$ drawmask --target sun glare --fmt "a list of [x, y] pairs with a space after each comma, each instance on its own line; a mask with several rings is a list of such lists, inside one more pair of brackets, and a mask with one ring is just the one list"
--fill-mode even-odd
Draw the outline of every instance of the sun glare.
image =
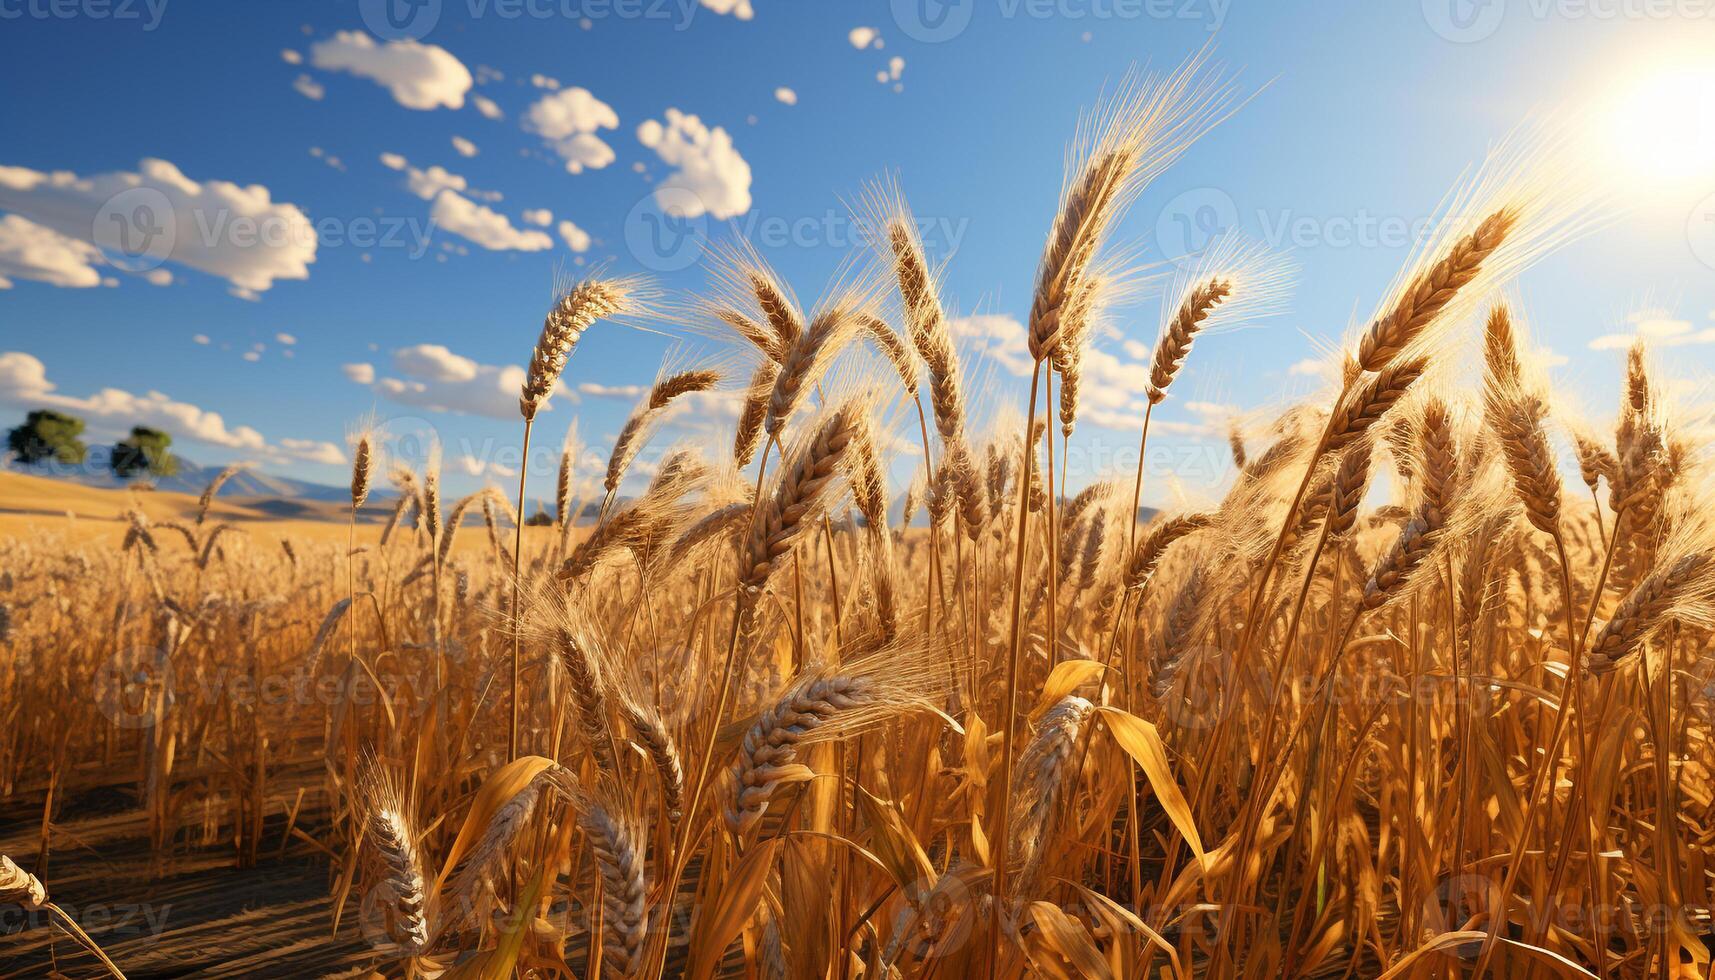
[[1715, 181], [1715, 63], [1697, 65], [1657, 66], [1618, 86], [1605, 114], [1606, 122], [1599, 135], [1616, 167], [1625, 175], [1663, 183], [1698, 179]]

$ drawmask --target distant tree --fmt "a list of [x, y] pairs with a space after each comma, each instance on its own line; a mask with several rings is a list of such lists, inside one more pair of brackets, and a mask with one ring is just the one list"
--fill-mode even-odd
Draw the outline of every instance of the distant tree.
[[536, 511], [527, 518], [526, 517], [525, 526], [551, 526], [555, 523], [553, 518], [539, 502], [538, 507]]
[[20, 462], [32, 464], [50, 460], [69, 465], [81, 464], [87, 456], [87, 448], [79, 438], [86, 424], [80, 418], [49, 410], [38, 410], [29, 412], [24, 424], [9, 431], [7, 443], [9, 449]]
[[171, 436], [161, 431], [139, 426], [132, 429], [130, 436], [114, 445], [109, 463], [115, 476], [121, 479], [129, 479], [144, 473], [159, 477], [170, 476], [177, 472], [177, 460], [170, 452]]

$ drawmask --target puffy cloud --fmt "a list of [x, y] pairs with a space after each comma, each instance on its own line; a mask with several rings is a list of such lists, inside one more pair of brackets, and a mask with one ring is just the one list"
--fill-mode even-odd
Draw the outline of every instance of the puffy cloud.
[[889, 59], [888, 66], [886, 73], [883, 77], [883, 81], [897, 81], [901, 76], [905, 66], [905, 58], [896, 55]]
[[285, 455], [309, 462], [335, 466], [344, 464], [346, 460], [344, 452], [336, 445], [331, 442], [290, 438], [282, 438], [279, 442], [279, 448]]
[[591, 238], [588, 233], [569, 220], [561, 220], [558, 224], [557, 229], [561, 237], [569, 249], [575, 252], [583, 252], [588, 250], [591, 244]]
[[90, 243], [73, 238], [17, 215], [0, 216], [0, 288], [9, 287], [11, 279], [28, 279], [62, 287], [85, 288], [101, 285], [101, 275], [96, 266], [104, 264], [100, 250]]
[[276, 342], [288, 346], [295, 345], [297, 341], [296, 337], [290, 333], [280, 332], [275, 335]]
[[200, 334], [193, 335], [193, 342], [197, 344], [206, 346], [210, 344], [210, 339], [207, 335], [198, 333]]
[[496, 120], [503, 118], [504, 113], [494, 101], [484, 96], [477, 94], [473, 94], [470, 99], [474, 107], [486, 118]]
[[0, 400], [19, 405], [59, 409], [85, 417], [105, 431], [117, 433], [137, 424], [164, 430], [175, 437], [233, 449], [262, 450], [269, 448], [261, 433], [249, 426], [228, 427], [221, 415], [175, 399], [155, 390], [142, 395], [115, 388], [104, 388], [85, 398], [61, 395], [46, 374], [45, 365], [34, 356], [20, 352], [0, 352]]
[[332, 71], [343, 71], [372, 80], [388, 89], [396, 101], [410, 109], [460, 108], [473, 82], [472, 75], [460, 60], [442, 48], [407, 39], [392, 41], [379, 45], [367, 34], [356, 31], [343, 31], [311, 47], [311, 62], [315, 67]]
[[595, 382], [584, 382], [579, 385], [577, 390], [581, 395], [627, 401], [636, 401], [649, 389], [642, 385], [611, 385]]
[[525, 222], [542, 227], [546, 227], [552, 223], [553, 219], [552, 212], [548, 209], [527, 209], [520, 214]]
[[728, 133], [721, 127], [707, 128], [698, 117], [670, 108], [665, 111], [666, 124], [650, 119], [641, 124], [636, 132], [639, 141], [653, 150], [665, 163], [677, 168], [658, 184], [654, 198], [665, 211], [680, 217], [695, 218], [707, 213], [717, 218], [732, 218], [747, 211], [751, 205], [750, 187], [752, 176], [750, 166], [736, 150]]
[[299, 74], [293, 82], [293, 88], [302, 95], [309, 99], [319, 101], [325, 97], [325, 87], [307, 74]]
[[991, 358], [1014, 375], [1028, 377], [1034, 369], [1034, 361], [1029, 352], [1025, 325], [1006, 314], [982, 314], [955, 318], [948, 322], [953, 336], [968, 339], [978, 352]]
[[399, 154], [388, 152], [383, 152], [379, 157], [380, 162], [386, 167], [398, 171], [403, 171], [408, 165], [406, 158]]
[[435, 197], [430, 218], [436, 225], [490, 250], [538, 251], [552, 247], [552, 237], [541, 231], [516, 229], [505, 216], [485, 206], [471, 201], [452, 190], [443, 190]]
[[473, 142], [461, 136], [452, 136], [451, 142], [456, 152], [465, 158], [473, 157], [478, 154], [479, 150]]
[[468, 382], [477, 376], [480, 365], [473, 360], [454, 353], [444, 345], [421, 344], [394, 351], [394, 367], [400, 372], [413, 379], [443, 383], [455, 383]]
[[586, 169], [601, 169], [614, 161], [615, 153], [598, 135], [599, 130], [618, 128], [619, 118], [615, 111], [584, 88], [574, 87], [545, 96], [530, 106], [521, 123], [525, 130], [537, 135], [565, 161], [566, 169], [575, 175]]
[[153, 285], [160, 286], [168, 286], [172, 284], [174, 280], [174, 276], [169, 270], [159, 268], [147, 271], [144, 275], [145, 280]]
[[[395, 402], [424, 409], [510, 420], [518, 419], [518, 401], [525, 374], [523, 367], [486, 365], [458, 354], [441, 345], [421, 344], [394, 351], [393, 368], [400, 377], [377, 377], [371, 384], [375, 392]], [[360, 383], [366, 383], [353, 376], [352, 368], [369, 365], [347, 365], [347, 376]]]
[[432, 165], [426, 170], [410, 167], [406, 167], [407, 177], [406, 185], [410, 192], [424, 200], [434, 200], [443, 190], [462, 191], [468, 190], [468, 182], [463, 176], [452, 173], [437, 165]]
[[259, 362], [261, 358], [261, 352], [253, 350], [246, 352], [242, 355], [242, 359], [252, 363]]
[[753, 19], [754, 13], [750, 0], [700, 0], [703, 6], [718, 14], [734, 16], [737, 20], [746, 21]]
[[493, 460], [483, 460], [469, 454], [462, 454], [451, 460], [451, 464], [455, 469], [473, 477], [487, 476], [501, 478], [509, 478], [518, 476], [518, 470]]
[[1623, 350], [1628, 348], [1641, 337], [1652, 347], [1672, 347], [1715, 343], [1715, 327], [1696, 331], [1689, 321], [1673, 317], [1668, 311], [1660, 309], [1646, 309], [1629, 314], [1626, 321], [1632, 329], [1631, 333], [1620, 332], [1603, 335], [1591, 340], [1587, 346], [1592, 350]]
[[777, 101], [789, 106], [795, 106], [798, 100], [797, 93], [791, 88], [783, 86], [776, 88], [774, 95]]
[[537, 88], [553, 91], [561, 88], [560, 80], [538, 73], [532, 75], [530, 79], [531, 84]]
[[143, 259], [170, 260], [225, 279], [236, 289], [252, 296], [270, 288], [276, 279], [305, 279], [318, 247], [315, 228], [297, 205], [274, 201], [267, 187], [258, 184], [240, 185], [216, 179], [197, 183], [168, 161], [145, 158], [134, 173], [121, 171], [85, 177], [66, 171], [41, 172], [19, 167], [0, 166], [0, 210], [11, 211], [69, 237]]
[[852, 28], [848, 33], [848, 40], [853, 47], [861, 50], [869, 47], [879, 39], [879, 32], [873, 27], [860, 27]]
[[283, 49], [280, 53], [282, 61], [291, 65], [300, 65], [303, 60], [301, 53], [292, 49]]
[[375, 379], [375, 369], [371, 363], [350, 363], [342, 365], [342, 372], [347, 379], [355, 383], [365, 385], [373, 384]]
[[1325, 361], [1315, 358], [1306, 358], [1295, 362], [1289, 367], [1288, 372], [1290, 376], [1309, 376], [1314, 377], [1323, 374], [1327, 366]]

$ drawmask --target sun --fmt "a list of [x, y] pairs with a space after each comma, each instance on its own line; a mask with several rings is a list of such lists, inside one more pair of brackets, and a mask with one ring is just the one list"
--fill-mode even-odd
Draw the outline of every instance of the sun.
[[1715, 186], [1715, 64], [1708, 63], [1653, 66], [1617, 86], [1607, 105], [1599, 137], [1615, 167], [1625, 176], [1661, 183], [1679, 184], [1697, 179]]

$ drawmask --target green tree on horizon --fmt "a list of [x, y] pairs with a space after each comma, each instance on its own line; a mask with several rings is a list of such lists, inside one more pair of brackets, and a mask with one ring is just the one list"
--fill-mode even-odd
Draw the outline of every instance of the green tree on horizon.
[[87, 448], [80, 438], [86, 424], [80, 418], [52, 410], [43, 409], [29, 412], [23, 425], [10, 429], [7, 439], [7, 447], [21, 463], [34, 464], [50, 460], [67, 465], [75, 465], [86, 461]]
[[171, 476], [177, 472], [178, 462], [170, 451], [171, 436], [165, 432], [138, 425], [131, 430], [130, 436], [113, 446], [109, 462], [114, 475], [120, 479], [129, 479], [145, 473], [158, 477]]

